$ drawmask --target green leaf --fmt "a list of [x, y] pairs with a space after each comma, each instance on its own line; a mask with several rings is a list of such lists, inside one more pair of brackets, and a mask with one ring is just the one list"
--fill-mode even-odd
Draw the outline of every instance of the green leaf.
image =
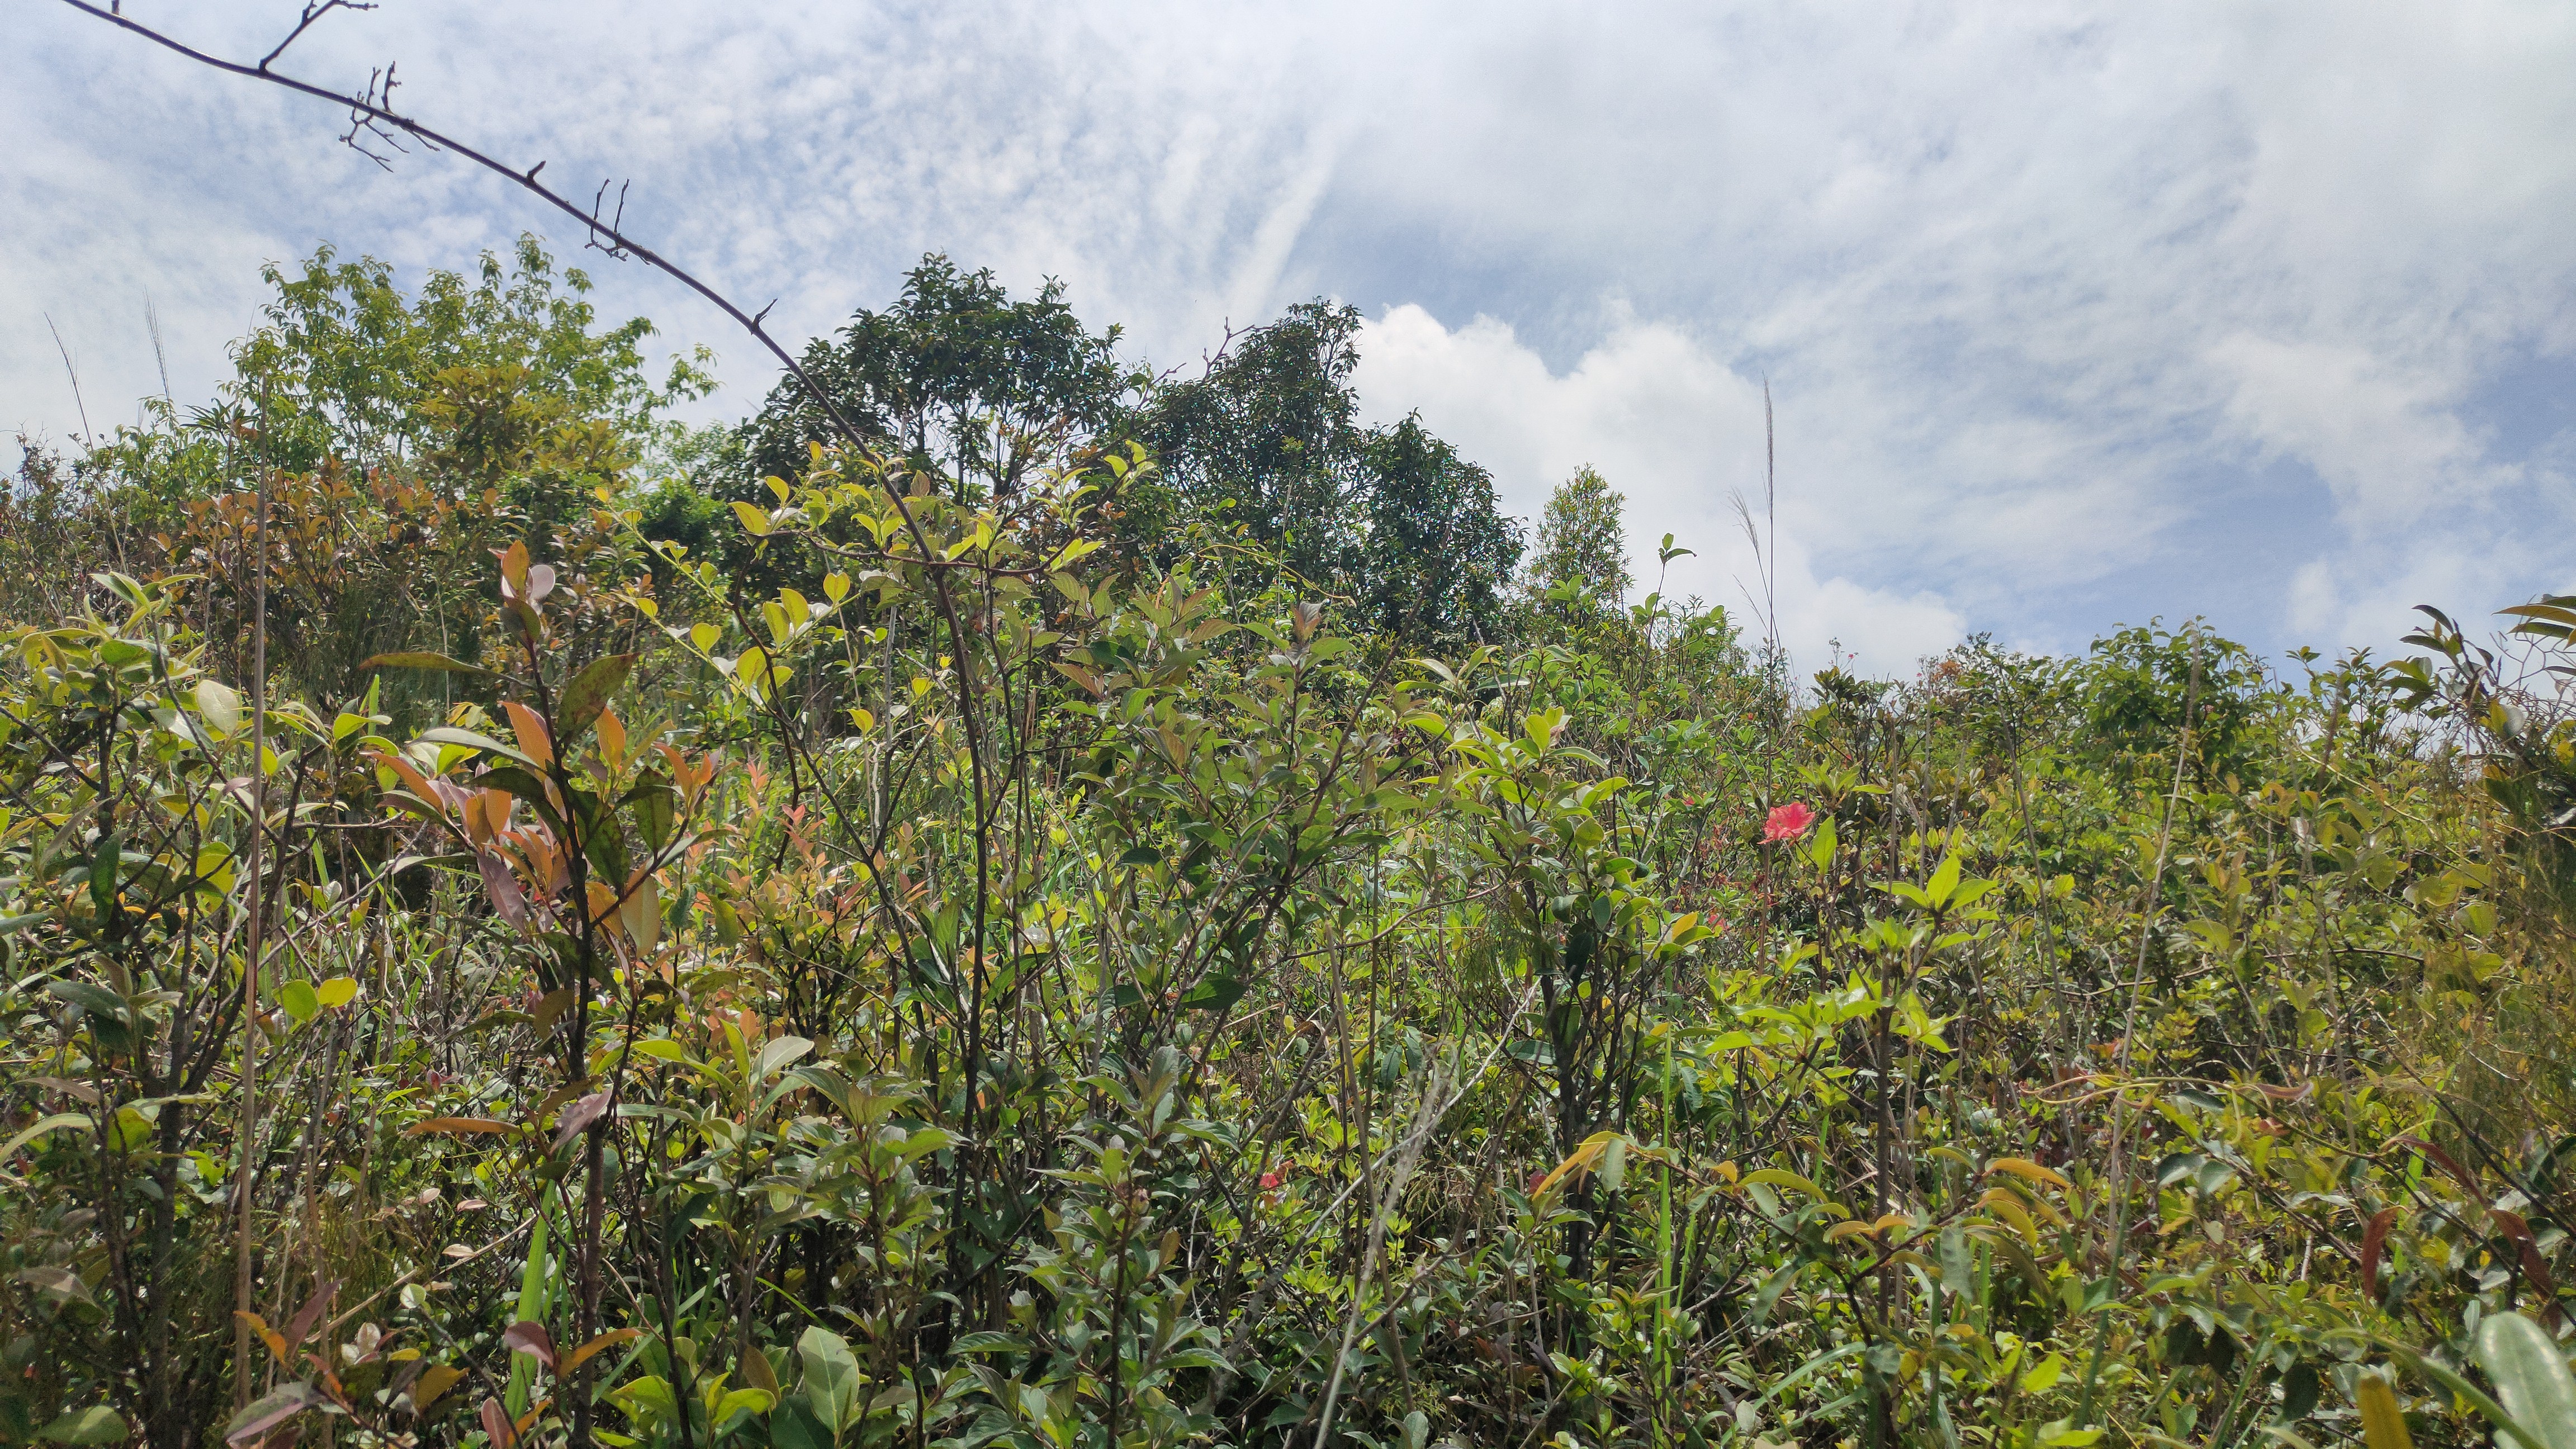
[[240, 721], [240, 699], [237, 692], [216, 680], [207, 679], [198, 681], [194, 691], [201, 719], [220, 736], [229, 736], [238, 729]]
[[94, 905], [103, 923], [116, 909], [118, 879], [121, 863], [121, 851], [119, 839], [113, 831], [100, 838], [92, 863], [88, 886]]
[[22, 1130], [0, 1147], [0, 1160], [11, 1158], [25, 1145], [37, 1137], [56, 1130], [72, 1130], [95, 1131], [95, 1124], [87, 1115], [67, 1112], [50, 1115]]
[[768, 1042], [762, 1049], [754, 1067], [754, 1080], [765, 1082], [791, 1063], [812, 1050], [813, 1044], [810, 1040], [792, 1036], [783, 1036]]
[[423, 732], [418, 738], [422, 742], [437, 744], [451, 744], [495, 754], [517, 761], [533, 770], [539, 768], [532, 759], [517, 749], [480, 733], [452, 726], [438, 726]]
[[560, 747], [567, 747], [589, 729], [632, 671], [637, 655], [629, 653], [602, 657], [584, 668], [565, 689], [557, 704], [556, 732]]
[[853, 1422], [860, 1409], [858, 1364], [847, 1341], [819, 1326], [808, 1327], [798, 1341], [798, 1351], [803, 1367], [802, 1391], [815, 1417], [836, 1437]]
[[65, 979], [48, 983], [46, 989], [49, 994], [69, 1004], [80, 1007], [88, 1016], [122, 1024], [127, 1018], [127, 1005], [124, 999], [106, 988], [89, 982]]
[[2522, 1437], [2547, 1449], [2576, 1449], [2576, 1376], [2572, 1376], [2558, 1345], [2535, 1322], [2516, 1313], [2501, 1313], [2486, 1319], [2478, 1331], [2477, 1359], [2497, 1388], [2497, 1396]]
[[1245, 993], [1244, 983], [1227, 976], [1210, 977], [1184, 996], [1179, 1004], [1186, 1009], [1221, 1011], [1230, 1009]]
[[113, 1408], [100, 1405], [65, 1413], [40, 1431], [40, 1437], [59, 1443], [74, 1445], [99, 1445], [120, 1443], [128, 1436], [127, 1424]]
[[767, 1391], [757, 1388], [742, 1388], [726, 1392], [715, 1406], [711, 1419], [716, 1431], [722, 1433], [728, 1420], [739, 1414], [757, 1415], [767, 1413], [778, 1400]]
[[290, 980], [279, 986], [279, 1004], [298, 1025], [309, 1020], [318, 1013], [320, 1006], [318, 995], [311, 984], [301, 980]]
[[346, 1005], [355, 998], [358, 991], [358, 984], [355, 979], [347, 976], [339, 976], [322, 982], [316, 989], [315, 993], [320, 1006], [324, 1008], [337, 1008]]
[[831, 1449], [836, 1439], [803, 1402], [791, 1399], [781, 1404], [771, 1415], [768, 1427], [771, 1449]]

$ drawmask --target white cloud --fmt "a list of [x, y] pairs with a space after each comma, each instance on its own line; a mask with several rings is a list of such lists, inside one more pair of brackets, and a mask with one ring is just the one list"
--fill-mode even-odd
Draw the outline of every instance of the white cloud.
[[[1763, 596], [1760, 568], [1732, 501], [1740, 494], [1758, 516], [1764, 508], [1764, 422], [1761, 383], [1734, 373], [1677, 329], [1611, 312], [1604, 339], [1560, 376], [1502, 322], [1482, 316], [1453, 331], [1418, 306], [1391, 308], [1365, 330], [1358, 381], [1367, 408], [1380, 421], [1417, 409], [1426, 425], [1493, 470], [1506, 510], [1534, 521], [1553, 488], [1583, 466], [1595, 466], [1627, 499], [1628, 553], [1641, 590], [1658, 586], [1658, 550], [1664, 534], [1694, 553], [1674, 561], [1660, 581], [1666, 595], [1721, 605], [1758, 636]], [[1794, 520], [1777, 539], [1776, 599], [1782, 637], [1803, 669], [1823, 668], [1837, 641], [1867, 669], [1900, 673], [1961, 637], [1964, 620], [1935, 593], [1877, 588], [1847, 577], [1820, 577]], [[1794, 502], [1799, 486], [1792, 449], [1788, 514], [1795, 520], [1813, 513]]]
[[[921, 250], [944, 247], [1024, 288], [1059, 274], [1088, 317], [1128, 322], [1143, 354], [1166, 366], [1308, 294], [1342, 295], [1370, 310], [1372, 405], [1415, 404], [1528, 497], [1574, 463], [1595, 461], [1695, 548], [1711, 597], [1733, 597], [1725, 493], [1751, 486], [1751, 380], [1773, 378], [1782, 422], [1784, 582], [1797, 573], [1809, 635], [1844, 633], [1897, 655], [1961, 627], [2070, 647], [2117, 621], [2198, 613], [2270, 647], [2324, 628], [2381, 637], [2384, 592], [2438, 586], [2463, 614], [2570, 581], [2533, 538], [2567, 516], [2569, 431], [2506, 446], [2497, 378], [2576, 349], [2576, 6], [2529, 0], [2414, 6], [1907, 2], [1863, 11], [1745, 6], [1034, 4], [928, 9], [879, 1], [794, 11], [582, 0], [540, 7], [461, 3], [336, 16], [295, 53], [303, 72], [343, 83], [398, 55], [412, 105], [551, 177], [634, 176], [631, 221], [798, 336], [882, 301]], [[43, 314], [63, 324], [97, 420], [158, 386], [141, 314], [147, 286], [164, 317], [176, 390], [201, 396], [259, 300], [256, 260], [297, 256], [323, 236], [411, 267], [456, 264], [532, 225], [572, 248], [578, 232], [448, 158], [401, 157], [390, 175], [331, 145], [333, 112], [163, 57], [60, 6], [23, 5], [0, 63], [0, 423], [75, 426]], [[674, 342], [714, 342], [741, 409], [768, 374], [711, 312], [645, 275], [592, 257], [604, 312], [653, 314]], [[254, 55], [286, 10], [129, 0], [127, 12]]]
[[2234, 383], [2225, 414], [2246, 437], [2265, 453], [2295, 457], [2314, 470], [2334, 492], [2348, 527], [2369, 532], [2412, 523], [2429, 512], [2514, 481], [2515, 469], [2485, 463], [2483, 449], [2456, 414], [2457, 384], [2436, 374], [2392, 369], [2360, 349], [2319, 343], [2290, 343], [2240, 333], [2211, 348], [2211, 363]]

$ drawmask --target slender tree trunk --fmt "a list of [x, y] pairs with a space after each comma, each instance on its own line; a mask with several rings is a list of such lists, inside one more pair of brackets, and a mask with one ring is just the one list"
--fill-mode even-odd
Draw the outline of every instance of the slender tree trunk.
[[[251, 764], [252, 822], [248, 840], [249, 919], [243, 977], [239, 1119], [239, 1159], [235, 1176], [235, 1199], [238, 1211], [235, 1280], [235, 1407], [249, 1404], [255, 1383], [252, 1333], [246, 1316], [253, 1311], [254, 1253], [253, 1225], [260, 979], [264, 951], [265, 891], [263, 841], [265, 830], [265, 704], [266, 534], [270, 479], [264, 461], [259, 474], [254, 539], [254, 603], [252, 671], [253, 745]], [[260, 425], [265, 429], [267, 420], [264, 398]]]

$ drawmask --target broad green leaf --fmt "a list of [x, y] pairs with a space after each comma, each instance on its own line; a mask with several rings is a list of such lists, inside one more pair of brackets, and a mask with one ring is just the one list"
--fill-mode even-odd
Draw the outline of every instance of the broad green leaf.
[[584, 668], [565, 689], [557, 702], [556, 734], [560, 748], [566, 749], [591, 727], [616, 691], [622, 686], [633, 668], [637, 656], [629, 653], [602, 657]]
[[792, 1036], [784, 1036], [769, 1042], [763, 1047], [755, 1064], [755, 1080], [765, 1082], [791, 1063], [812, 1050], [813, 1044], [810, 1040]]
[[200, 716], [219, 736], [230, 736], [240, 727], [240, 698], [236, 691], [216, 680], [206, 679], [197, 683], [194, 693]]
[[0, 1162], [12, 1158], [25, 1145], [36, 1138], [56, 1130], [95, 1131], [95, 1123], [87, 1115], [66, 1112], [51, 1115], [41, 1119], [22, 1130], [0, 1147]]
[[127, 1005], [124, 999], [106, 988], [89, 982], [65, 979], [47, 983], [47, 993], [69, 1004], [80, 1007], [86, 1015], [120, 1024], [127, 1019]]
[[802, 1390], [814, 1415], [836, 1438], [851, 1425], [860, 1409], [858, 1364], [847, 1341], [819, 1326], [811, 1326], [798, 1338], [798, 1353], [803, 1366]]
[[2051, 1353], [2021, 1377], [2020, 1390], [2026, 1393], [2042, 1393], [2054, 1386], [2064, 1374], [2067, 1366], [2064, 1356], [2058, 1353]]
[[2508, 1311], [2487, 1318], [2478, 1330], [2477, 1359], [2495, 1385], [2498, 1399], [2524, 1438], [2548, 1449], [2576, 1449], [2576, 1376], [2571, 1374], [2559, 1345], [2532, 1320]]
[[437, 744], [450, 744], [499, 755], [525, 765], [533, 770], [539, 768], [533, 760], [516, 748], [474, 731], [450, 726], [437, 726], [423, 732], [418, 738], [422, 742]]
[[102, 1445], [120, 1443], [127, 1437], [128, 1428], [121, 1416], [111, 1407], [100, 1405], [65, 1413], [39, 1432], [41, 1438], [58, 1443], [73, 1445]]

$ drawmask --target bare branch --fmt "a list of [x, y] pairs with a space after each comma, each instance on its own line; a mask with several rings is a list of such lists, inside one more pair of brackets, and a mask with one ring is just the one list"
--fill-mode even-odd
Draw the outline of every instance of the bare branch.
[[[619, 182], [619, 199], [613, 220], [604, 225], [599, 219], [608, 182], [603, 180], [596, 195], [587, 220], [590, 235], [585, 244], [587, 248], [601, 250], [616, 259], [626, 259], [627, 254], [620, 236], [624, 205], [630, 182]], [[598, 239], [603, 235], [610, 237], [610, 244], [603, 246]], [[756, 328], [760, 318], [755, 317], [752, 322]]]
[[[397, 134], [361, 110], [352, 107], [350, 114], [350, 127], [339, 138], [342, 143], [390, 172], [391, 166], [387, 158], [370, 149], [358, 139], [363, 136], [376, 140], [398, 152], [406, 152]], [[394, 90], [399, 83], [395, 76], [397, 62], [371, 73], [364, 99], [372, 105], [389, 108]]]
[[390, 89], [372, 82], [364, 95], [355, 95], [204, 52], [92, 0], [61, 0], [70, 7], [139, 36], [167, 50], [226, 73], [275, 85], [348, 109], [354, 117], [417, 142], [431, 150], [446, 150], [513, 182], [606, 240], [611, 255], [638, 260], [685, 286], [751, 334], [814, 399], [836, 431], [853, 446], [866, 447], [867, 437], [806, 371], [795, 356], [750, 315], [704, 281], [621, 231], [622, 217], [602, 224], [595, 213], [536, 179], [544, 163], [522, 170], [391, 108]]
[[291, 32], [257, 63], [256, 70], [262, 73], [323, 16], [336, 9], [362, 11], [376, 9], [376, 5], [365, 0], [307, 0], [298, 23]]

